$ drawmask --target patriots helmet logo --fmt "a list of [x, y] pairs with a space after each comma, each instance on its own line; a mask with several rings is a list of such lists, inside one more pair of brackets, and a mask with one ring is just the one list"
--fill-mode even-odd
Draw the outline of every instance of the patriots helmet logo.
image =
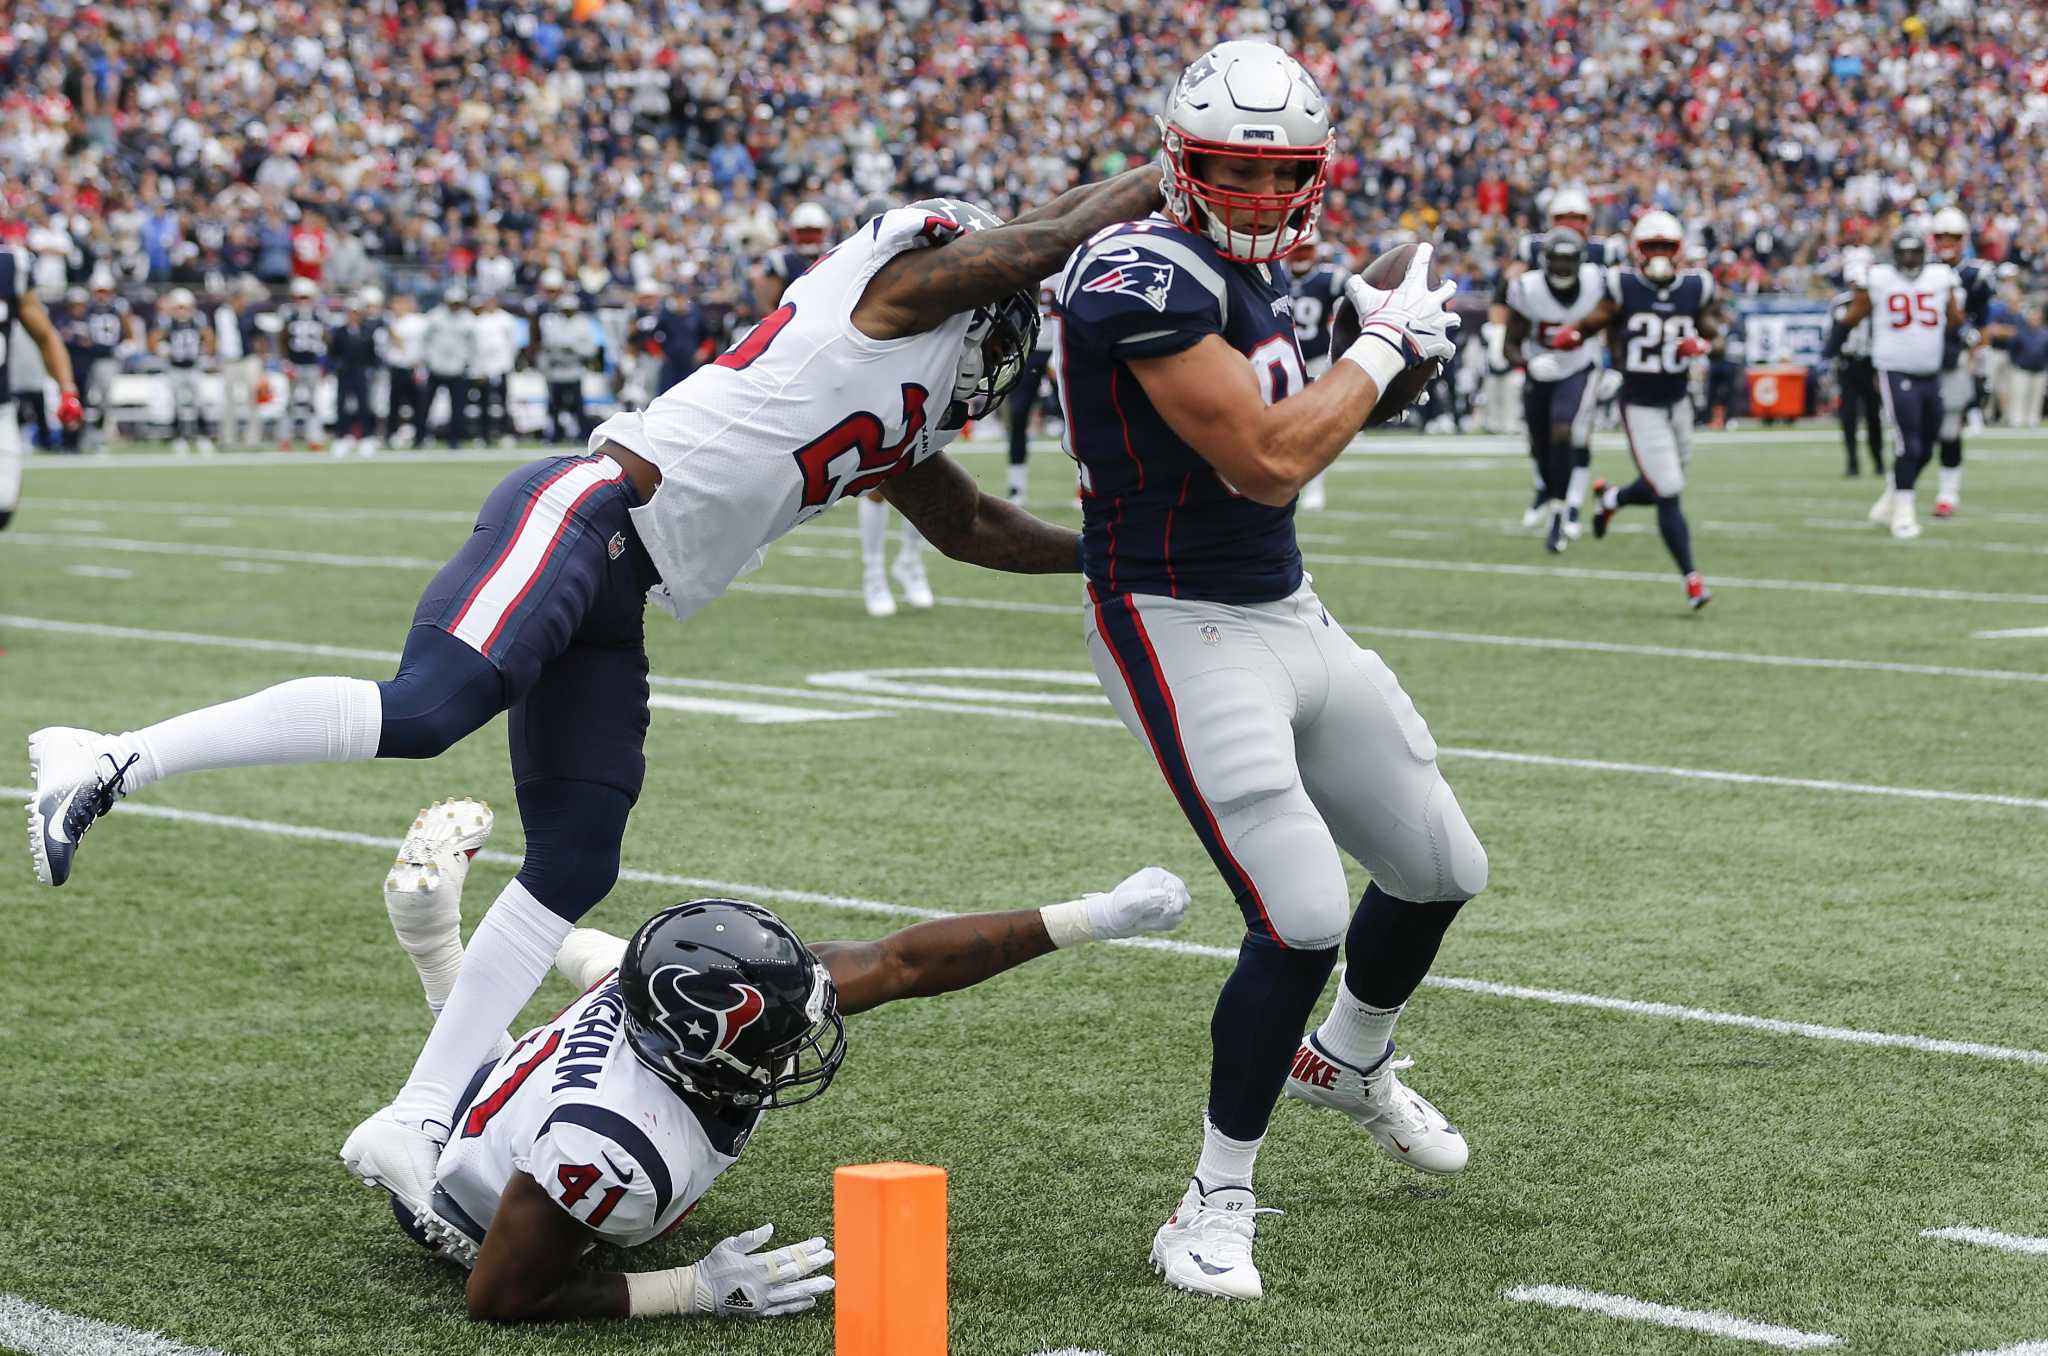
[[766, 1006], [762, 993], [752, 985], [706, 975], [686, 965], [678, 963], [662, 966], [649, 978], [649, 993], [659, 1010], [657, 1022], [679, 1045], [686, 1056], [699, 1062], [729, 1050], [741, 1034], [763, 1016]]
[[1164, 313], [1174, 280], [1175, 268], [1172, 264], [1152, 262], [1123, 262], [1085, 283], [1080, 290], [1089, 293], [1123, 294], [1138, 297], [1160, 313]]

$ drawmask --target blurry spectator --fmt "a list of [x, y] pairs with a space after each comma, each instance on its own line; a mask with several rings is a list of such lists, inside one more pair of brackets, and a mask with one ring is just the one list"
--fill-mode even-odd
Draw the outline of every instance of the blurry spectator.
[[508, 384], [522, 345], [523, 321], [502, 308], [494, 292], [481, 295], [473, 321], [474, 337], [470, 374], [477, 403], [481, 411], [482, 435], [486, 440], [496, 439], [503, 447], [512, 444]]
[[388, 378], [386, 438], [393, 446], [408, 446], [424, 437], [426, 410], [421, 381], [427, 318], [418, 312], [415, 298], [410, 293], [400, 293], [391, 300], [391, 313], [386, 324], [387, 346], [385, 356]]
[[2010, 428], [2038, 428], [2042, 420], [2044, 395], [2048, 395], [2048, 306], [2032, 307], [2012, 329], [2010, 340], [2010, 371], [2008, 376], [2006, 422]]
[[268, 295], [260, 282], [246, 274], [232, 290], [229, 301], [217, 322], [217, 342], [222, 362], [222, 399], [221, 438], [228, 447], [253, 447], [260, 441], [262, 412], [259, 397], [262, 392], [266, 359], [278, 352], [274, 335], [259, 322], [268, 309], [262, 304]]
[[546, 439], [551, 444], [561, 440], [581, 444], [586, 437], [582, 377], [593, 365], [599, 353], [599, 339], [592, 319], [582, 313], [575, 297], [564, 294], [557, 297], [553, 310], [538, 317], [536, 327], [539, 371], [548, 388]]
[[[370, 297], [360, 293], [348, 301], [345, 318], [334, 326], [329, 337], [330, 364], [336, 379], [336, 409], [333, 450], [335, 456], [344, 457], [354, 450], [370, 456], [376, 450], [374, 439], [375, 425], [371, 405], [372, 380], [379, 366], [384, 345], [380, 323], [371, 316]], [[380, 294], [374, 299], [381, 306]]]
[[467, 436], [467, 409], [471, 393], [470, 374], [476, 348], [476, 326], [465, 289], [458, 285], [449, 288], [439, 304], [428, 313], [421, 337], [428, 379], [420, 405], [420, 419], [416, 427], [416, 442], [425, 443], [426, 425], [437, 395], [445, 393], [449, 402], [449, 415], [442, 429], [445, 442], [450, 449], [460, 446]]

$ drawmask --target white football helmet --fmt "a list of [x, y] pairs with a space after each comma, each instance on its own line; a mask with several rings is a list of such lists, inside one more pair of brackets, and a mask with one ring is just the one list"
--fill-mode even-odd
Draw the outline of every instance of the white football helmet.
[[1684, 229], [1679, 220], [1668, 212], [1659, 210], [1646, 213], [1635, 225], [1630, 236], [1631, 248], [1640, 271], [1652, 282], [1661, 286], [1674, 280], [1677, 275], [1677, 261], [1684, 242]]
[[298, 277], [293, 280], [290, 286], [290, 295], [295, 299], [312, 299], [317, 298], [319, 291], [318, 285], [312, 279], [305, 277]]
[[189, 315], [193, 311], [195, 302], [193, 293], [184, 288], [175, 288], [166, 295], [165, 302], [167, 309], [174, 314]]
[[807, 201], [797, 205], [791, 212], [788, 227], [791, 246], [801, 253], [814, 254], [823, 248], [831, 228], [831, 216], [823, 206], [813, 201]]
[[1592, 208], [1589, 196], [1579, 188], [1561, 188], [1553, 192], [1547, 205], [1548, 222], [1553, 227], [1564, 227], [1578, 231], [1583, 238], [1588, 232], [1592, 215]]
[[[1321, 211], [1333, 139], [1329, 106], [1312, 77], [1296, 60], [1268, 42], [1240, 40], [1220, 43], [1187, 68], [1168, 96], [1160, 123], [1165, 163], [1162, 185], [1167, 215], [1189, 230], [1207, 235], [1225, 258], [1245, 263], [1277, 260], [1314, 237]], [[1211, 161], [1276, 162], [1292, 173], [1292, 187], [1270, 193], [1235, 190], [1210, 181]]]
[[385, 300], [385, 296], [381, 289], [375, 286], [365, 286], [359, 293], [359, 304], [363, 309], [373, 311], [383, 307]]
[[1934, 213], [1929, 231], [1936, 255], [1944, 262], [1954, 264], [1962, 258], [1971, 232], [1967, 216], [1958, 208], [1951, 206]]

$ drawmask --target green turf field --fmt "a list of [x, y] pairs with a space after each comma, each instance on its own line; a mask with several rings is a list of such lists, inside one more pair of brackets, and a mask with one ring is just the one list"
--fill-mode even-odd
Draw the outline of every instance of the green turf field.
[[[1491, 856], [1493, 887], [1465, 911], [1400, 1031], [1413, 1082], [1469, 1134], [1472, 1166], [1447, 1182], [1406, 1173], [1342, 1118], [1283, 1103], [1260, 1161], [1262, 1303], [1233, 1307], [1167, 1292], [1145, 1263], [1151, 1233], [1184, 1186], [1199, 1136], [1210, 1006], [1228, 963], [1210, 954], [1099, 947], [1038, 962], [974, 991], [857, 1018], [845, 1071], [822, 1102], [775, 1114], [677, 1237], [633, 1256], [634, 1269], [682, 1264], [725, 1235], [773, 1220], [786, 1240], [829, 1231], [833, 1166], [900, 1157], [950, 1172], [953, 1350], [963, 1353], [1710, 1353], [1772, 1346], [1510, 1299], [1523, 1286], [1569, 1287], [1761, 1324], [1882, 1356], [1947, 1356], [2048, 1339], [2048, 1258], [1921, 1236], [1953, 1225], [2048, 1236], [2048, 927], [2048, 635], [1978, 636], [2048, 626], [2048, 439], [1974, 438], [1962, 517], [1901, 545], [1862, 522], [1875, 485], [1840, 478], [1838, 445], [1820, 433], [1702, 440], [1685, 497], [1714, 605], [1690, 615], [1645, 509], [1555, 559], [1512, 524], [1527, 498], [1528, 464], [1506, 439], [1371, 440], [1337, 467], [1329, 511], [1300, 524], [1319, 593], [1397, 671], [1444, 747], [1443, 766]], [[377, 890], [391, 847], [426, 800], [477, 794], [504, 810], [494, 849], [519, 850], [500, 721], [439, 761], [214, 773], [152, 787], [96, 829], [63, 891], [34, 886], [17, 827], [0, 878], [0, 1296], [229, 1353], [830, 1352], [830, 1313], [754, 1326], [657, 1323], [494, 1332], [463, 1320], [459, 1277], [426, 1260], [334, 1157], [345, 1132], [397, 1088], [427, 1028], [416, 980], [390, 935]], [[1155, 860], [1188, 877], [1197, 902], [1182, 941], [1230, 947], [1240, 919], [1146, 754], [1112, 719], [1087, 674], [1075, 580], [1009, 578], [935, 561], [941, 608], [877, 623], [862, 615], [850, 509], [788, 537], [762, 571], [686, 627], [649, 615], [658, 708], [623, 881], [589, 921], [621, 932], [704, 881], [755, 887], [808, 937], [873, 936], [896, 924], [871, 902], [955, 910], [1043, 903], [1099, 888]], [[0, 787], [21, 799], [24, 735], [45, 723], [124, 729], [310, 671], [386, 677], [418, 591], [510, 460], [297, 457], [33, 462], [22, 511], [0, 540]], [[1041, 450], [1033, 487], [1047, 516], [1072, 522], [1068, 464]], [[511, 870], [486, 860], [470, 879], [472, 922]], [[1620, 438], [1601, 435], [1595, 472], [1627, 478]], [[963, 460], [998, 487], [1001, 454], [976, 443]]]

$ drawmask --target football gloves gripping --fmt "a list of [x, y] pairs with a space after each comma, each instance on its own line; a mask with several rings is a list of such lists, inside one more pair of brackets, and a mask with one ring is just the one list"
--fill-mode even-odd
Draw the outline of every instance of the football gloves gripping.
[[1457, 290], [1454, 283], [1446, 281], [1433, 288], [1427, 282], [1434, 248], [1425, 243], [1418, 248], [1406, 274], [1396, 288], [1387, 291], [1368, 284], [1356, 274], [1345, 283], [1345, 291], [1361, 322], [1359, 345], [1370, 339], [1395, 346], [1409, 367], [1427, 361], [1448, 361], [1456, 351], [1448, 333], [1462, 322], [1445, 305]]

